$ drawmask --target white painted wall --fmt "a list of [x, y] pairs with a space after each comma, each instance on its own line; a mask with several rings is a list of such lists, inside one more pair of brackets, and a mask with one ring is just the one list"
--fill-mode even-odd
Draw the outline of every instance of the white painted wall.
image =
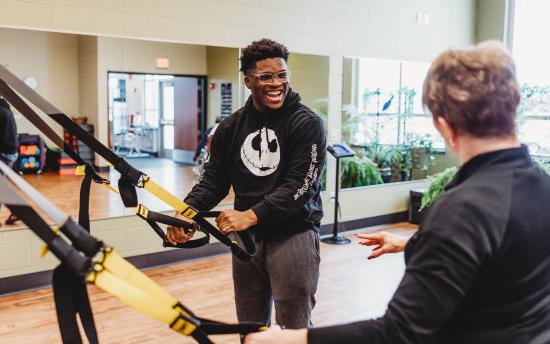
[[[0, 63], [22, 79], [28, 76], [33, 76], [39, 81], [36, 91], [69, 116], [74, 116], [79, 113], [79, 72], [78, 37], [74, 35], [44, 32], [37, 32], [25, 30], [0, 29]], [[21, 115], [14, 111], [19, 133], [39, 134], [39, 131]], [[62, 128], [49, 118], [44, 119], [49, 123], [61, 137], [63, 133]], [[50, 141], [46, 139], [46, 143], [50, 145]]]

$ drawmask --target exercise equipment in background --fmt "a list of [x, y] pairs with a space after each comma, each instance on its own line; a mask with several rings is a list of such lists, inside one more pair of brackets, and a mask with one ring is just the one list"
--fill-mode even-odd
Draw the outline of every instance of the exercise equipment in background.
[[18, 159], [15, 166], [16, 170], [21, 174], [29, 174], [33, 173], [38, 174], [42, 173], [46, 164], [46, 151], [44, 142], [40, 135], [19, 134], [18, 137], [19, 144], [18, 149]]

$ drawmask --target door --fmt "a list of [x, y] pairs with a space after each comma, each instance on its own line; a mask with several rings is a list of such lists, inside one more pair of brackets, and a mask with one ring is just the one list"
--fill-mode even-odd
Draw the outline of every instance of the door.
[[174, 93], [175, 97], [174, 102], [175, 115], [174, 156], [174, 161], [189, 164], [193, 164], [193, 157], [197, 148], [203, 126], [205, 116], [201, 106], [202, 100], [201, 85], [202, 79], [198, 77], [184, 77], [176, 76], [174, 79]]
[[159, 82], [159, 91], [160, 101], [159, 105], [160, 111], [160, 128], [161, 154], [163, 158], [173, 159], [174, 144], [175, 140], [174, 136], [175, 128], [174, 130], [175, 121], [174, 87], [174, 80], [163, 80]]

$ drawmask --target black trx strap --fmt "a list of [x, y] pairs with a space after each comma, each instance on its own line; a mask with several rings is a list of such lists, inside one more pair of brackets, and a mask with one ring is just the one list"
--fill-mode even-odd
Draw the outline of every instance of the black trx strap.
[[88, 163], [83, 164], [85, 165], [80, 165], [84, 170], [84, 177], [81, 184], [79, 199], [79, 214], [78, 221], [81, 226], [89, 232], [90, 232], [89, 204], [91, 183], [93, 181], [97, 184], [110, 185], [110, 181], [98, 175], [94, 167]]
[[57, 318], [63, 343], [82, 343], [82, 340], [79, 329], [76, 316], [79, 315], [84, 330], [90, 344], [98, 344], [98, 339], [95, 324], [87, 290], [85, 276], [77, 276], [62, 263], [53, 270], [52, 282]]
[[191, 240], [185, 243], [174, 245], [168, 241], [165, 234], [158, 224], [160, 223], [181, 228], [188, 234], [193, 233], [200, 230], [200, 229], [197, 223], [191, 223], [147, 209], [144, 205], [139, 204], [138, 206], [137, 215], [145, 220], [163, 241], [163, 247], [184, 248], [195, 248], [203, 246], [209, 242], [210, 238], [210, 233], [205, 232], [206, 235], [198, 239]]
[[56, 222], [64, 222], [60, 229], [72, 242], [72, 246], [53, 231], [34, 210], [20, 197], [17, 192], [4, 177], [0, 177], [0, 200], [46, 243], [48, 248], [62, 263], [54, 272], [54, 282], [59, 288], [53, 288], [61, 334], [64, 343], [82, 343], [75, 314], [79, 314], [87, 337], [90, 343], [97, 343], [98, 339], [85, 284], [86, 280], [94, 284], [145, 314], [168, 324], [173, 330], [192, 337], [200, 344], [212, 344], [208, 336], [218, 334], [246, 334], [263, 330], [265, 326], [258, 323], [226, 324], [198, 317], [142, 273], [108, 247], [92, 236], [53, 205], [0, 161], [0, 169], [39, 207]]
[[[255, 252], [255, 246], [250, 235], [240, 235], [245, 233], [237, 232], [244, 246], [246, 251], [242, 251], [236, 241], [232, 241], [228, 237], [217, 230], [212, 230], [213, 226], [205, 218], [215, 218], [219, 216], [220, 211], [211, 211], [199, 212], [200, 217], [197, 217], [195, 223], [191, 223], [147, 209], [144, 205], [138, 204], [137, 215], [146, 220], [159, 237], [163, 240], [163, 247], [188, 248], [193, 248], [202, 246], [209, 242], [210, 235], [214, 236], [217, 240], [230, 247], [233, 254], [242, 260], [248, 259], [247, 252]], [[205, 233], [204, 237], [197, 239], [191, 240], [185, 243], [176, 245], [172, 244], [166, 239], [166, 235], [158, 225], [157, 222], [181, 228], [188, 234], [192, 232], [201, 231]]]
[[[93, 151], [109, 162], [121, 175], [118, 184], [122, 200], [126, 207], [138, 207], [136, 188], [144, 188], [171, 206], [187, 218], [195, 221], [200, 225], [200, 230], [215, 237], [221, 242], [229, 247], [234, 255], [242, 260], [249, 260], [255, 253], [255, 247], [249, 232], [239, 232], [238, 236], [243, 240], [244, 248], [240, 247], [237, 241], [231, 240], [217, 229], [204, 218], [202, 213], [186, 204], [154, 182], [146, 175], [132, 166], [125, 160], [116, 154], [75, 123], [68, 117], [56, 108], [4, 67], [0, 65], [0, 93], [32, 123], [81, 166], [85, 166], [85, 176], [81, 189], [79, 220], [83, 227], [89, 229], [88, 205], [89, 199], [89, 185], [93, 179], [97, 183], [109, 185], [109, 181], [98, 175], [93, 167], [82, 160], [79, 155], [69, 148], [50, 126], [46, 123], [14, 92], [12, 88], [85, 144]], [[198, 247], [199, 240], [180, 247], [185, 248]], [[158, 235], [160, 228], [156, 228], [148, 221]]]

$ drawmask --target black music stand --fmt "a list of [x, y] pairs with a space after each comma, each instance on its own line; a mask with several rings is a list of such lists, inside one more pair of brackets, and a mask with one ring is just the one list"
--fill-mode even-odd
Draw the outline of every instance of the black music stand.
[[322, 242], [329, 244], [333, 244], [340, 245], [348, 244], [352, 241], [342, 236], [338, 236], [338, 214], [339, 200], [340, 178], [340, 158], [351, 157], [355, 156], [355, 153], [350, 147], [343, 143], [337, 143], [339, 144], [334, 144], [327, 147], [327, 151], [336, 159], [336, 172], [335, 195], [335, 208], [334, 212], [333, 235], [330, 237], [321, 239]]

